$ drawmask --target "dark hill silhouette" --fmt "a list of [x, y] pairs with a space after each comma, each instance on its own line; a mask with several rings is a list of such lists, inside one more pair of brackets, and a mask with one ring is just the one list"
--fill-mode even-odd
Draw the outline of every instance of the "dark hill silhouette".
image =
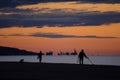
[[6, 47], [0, 46], [0, 55], [36, 55], [37, 53], [24, 50], [21, 50], [16, 48]]

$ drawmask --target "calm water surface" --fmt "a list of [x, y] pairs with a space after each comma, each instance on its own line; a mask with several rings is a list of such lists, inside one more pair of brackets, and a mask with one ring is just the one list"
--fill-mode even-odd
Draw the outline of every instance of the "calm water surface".
[[[72, 64], [70, 63], [77, 64], [78, 64], [78, 61], [77, 56], [64, 56], [66, 55], [60, 56], [46, 56], [44, 55], [42, 59], [42, 62], [49, 63], [68, 63]], [[120, 67], [120, 56], [88, 56], [93, 63], [99, 65], [99, 64], [106, 65], [119, 65]], [[37, 56], [0, 56], [0, 61], [15, 61], [19, 62], [20, 59], [24, 59], [25, 62], [38, 62]], [[91, 63], [88, 59], [84, 59], [84, 63], [87, 64], [91, 64]]]

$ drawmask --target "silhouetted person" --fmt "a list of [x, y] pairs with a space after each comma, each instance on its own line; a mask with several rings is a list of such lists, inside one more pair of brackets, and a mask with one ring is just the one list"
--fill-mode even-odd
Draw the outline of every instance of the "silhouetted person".
[[88, 58], [85, 53], [83, 49], [82, 49], [78, 56], [79, 64], [83, 64], [84, 59], [85, 58], [83, 57]]
[[39, 54], [38, 52], [38, 57], [40, 64], [42, 60], [42, 52], [41, 50]]

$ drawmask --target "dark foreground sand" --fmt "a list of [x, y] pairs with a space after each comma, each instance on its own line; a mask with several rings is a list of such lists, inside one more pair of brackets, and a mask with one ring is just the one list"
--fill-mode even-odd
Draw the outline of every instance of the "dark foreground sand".
[[27, 63], [11, 62], [0, 62], [0, 80], [9, 80], [7, 79], [12, 80], [120, 80], [120, 66], [112, 66], [96, 65], [87, 65], [71, 64], [61, 64], [45, 63]]

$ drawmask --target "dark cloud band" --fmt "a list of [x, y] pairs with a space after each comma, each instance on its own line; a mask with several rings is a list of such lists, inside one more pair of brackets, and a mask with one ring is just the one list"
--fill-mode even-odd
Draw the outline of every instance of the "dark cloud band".
[[82, 36], [68, 35], [61, 34], [53, 33], [35, 33], [28, 35], [18, 34], [4, 35], [0, 35], [1, 36], [5, 37], [10, 36], [24, 36], [29, 37], [30, 36], [35, 37], [39, 37], [52, 38], [93, 38], [106, 39], [115, 39], [119, 37], [107, 36], [100, 36], [92, 35]]
[[[120, 3], [120, 0], [77, 0], [81, 2], [80, 3], [82, 2], [87, 3], [102, 3], [110, 4], [114, 4], [118, 3], [116, 4]], [[78, 1], [78, 3], [79, 3], [79, 2]]]
[[94, 35], [82, 36], [68, 35], [59, 34], [51, 33], [36, 33], [32, 34], [29, 36], [40, 37], [55, 38], [107, 38], [105, 39], [110, 38], [116, 38], [118, 37], [106, 36], [96, 36]]
[[57, 26], [61, 27], [72, 26], [97, 26], [107, 24], [116, 23], [120, 23], [120, 13], [118, 12], [102, 12], [104, 13], [100, 12], [87, 12], [71, 13], [66, 13], [62, 12], [56, 13], [57, 12], [53, 13], [45, 14], [40, 13], [35, 15], [31, 13], [31, 15], [23, 14], [18, 14], [4, 15], [0, 15], [0, 28], [8, 27], [17, 26], [27, 27], [36, 26], [40, 28], [46, 26], [46, 25], [49, 26], [53, 26], [51, 27]]
[[[74, 1], [78, 1], [82, 2], [87, 3], [111, 3], [109, 4], [113, 3], [112, 4], [116, 3], [120, 3], [120, 0], [0, 0], [0, 8], [7, 7], [15, 7], [21, 5], [34, 4], [46, 2], [61, 2]], [[80, 2], [78, 2], [78, 3], [79, 3]]]

